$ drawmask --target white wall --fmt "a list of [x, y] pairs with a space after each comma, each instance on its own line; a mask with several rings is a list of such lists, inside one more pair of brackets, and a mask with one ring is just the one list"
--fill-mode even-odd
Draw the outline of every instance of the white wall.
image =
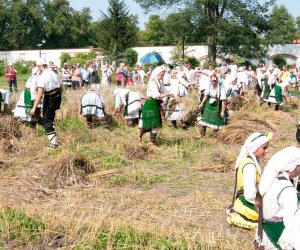
[[[3, 59], [9, 61], [15, 62], [21, 59], [29, 61], [35, 61], [39, 60], [40, 50], [19, 50], [17, 51], [0, 51], [0, 60]], [[57, 65], [60, 65], [60, 59], [59, 59], [62, 53], [67, 53], [73, 56], [77, 53], [87, 53], [91, 50], [88, 48], [83, 48], [81, 49], [51, 49], [47, 50], [41, 49], [41, 57], [46, 59], [47, 62], [52, 61]]]
[[[296, 63], [300, 67], [300, 44], [287, 44], [285, 45], [277, 45], [270, 47], [269, 53], [269, 57], [280, 54], [284, 54], [294, 56], [296, 57], [296, 59], [292, 59], [285, 57], [288, 64], [292, 64]], [[14, 62], [20, 59], [37, 61], [39, 57], [39, 50], [21, 50], [17, 51], [0, 51], [0, 59], [5, 59], [5, 60]], [[86, 48], [79, 49], [58, 49], [46, 50], [42, 49], [41, 52], [42, 58], [46, 58], [47, 62], [52, 61], [57, 65], [60, 65], [60, 60], [59, 58], [62, 52], [69, 53], [72, 57], [77, 53], [87, 53], [92, 49]], [[140, 62], [140, 58], [146, 54], [154, 51], [159, 52], [167, 63], [171, 63], [172, 62], [171, 58], [172, 56], [171, 52], [173, 48], [172, 46], [159, 46], [155, 47], [137, 47], [133, 48], [139, 53], [138, 62]], [[207, 56], [208, 50], [207, 46], [187, 46], [185, 53], [188, 56], [193, 56], [199, 59], [200, 58]], [[267, 65], [272, 62], [266, 58], [266, 63]], [[252, 61], [256, 62], [255, 60]]]

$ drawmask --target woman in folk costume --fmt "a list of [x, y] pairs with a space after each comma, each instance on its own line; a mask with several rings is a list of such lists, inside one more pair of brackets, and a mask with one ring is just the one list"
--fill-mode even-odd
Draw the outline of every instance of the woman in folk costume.
[[264, 84], [262, 89], [261, 98], [261, 104], [266, 103], [268, 99], [273, 88], [277, 82], [277, 76], [273, 74], [274, 69], [271, 66], [265, 74], [264, 73], [265, 79]]
[[227, 211], [228, 216], [227, 218], [227, 222], [232, 225], [249, 229], [253, 229], [257, 227], [258, 217], [258, 213], [255, 207], [255, 202], [257, 191], [257, 187], [259, 183], [262, 173], [260, 165], [260, 160], [264, 158], [269, 142], [272, 138], [272, 134], [266, 134], [257, 132], [250, 135], [246, 140], [242, 148], [235, 164], [236, 176], [235, 188], [233, 196], [233, 201], [231, 206]]
[[214, 137], [217, 137], [219, 130], [220, 126], [225, 125], [225, 119], [226, 99], [226, 95], [224, 87], [218, 82], [217, 76], [214, 73], [210, 78], [210, 84], [209, 88], [205, 92], [205, 96], [201, 103], [198, 106], [199, 111], [204, 105], [204, 110], [203, 114], [202, 119], [199, 123], [201, 126], [201, 132], [199, 138], [206, 136], [206, 131], [207, 127], [212, 128], [214, 133]]
[[0, 113], [1, 111], [2, 101], [3, 103], [3, 112], [6, 113], [8, 112], [8, 107], [9, 103], [10, 95], [11, 92], [7, 90], [3, 89], [0, 89]]
[[81, 112], [80, 112], [86, 119], [87, 128], [92, 128], [93, 126], [93, 118], [96, 118], [100, 124], [101, 127], [109, 128], [109, 127], [106, 121], [105, 114], [105, 103], [103, 98], [99, 91], [99, 90], [94, 87], [87, 91], [81, 98]]
[[114, 116], [117, 112], [119, 112], [124, 106], [124, 116], [126, 120], [129, 127], [133, 127], [133, 126], [138, 124], [140, 113], [142, 106], [143, 105], [145, 100], [145, 96], [141, 93], [136, 91], [132, 91], [129, 89], [124, 89], [118, 88], [114, 90], [115, 102], [115, 109], [113, 113]]
[[142, 110], [141, 118], [139, 122], [140, 134], [140, 139], [142, 140], [143, 133], [150, 132], [150, 141], [155, 144], [157, 135], [157, 129], [162, 127], [162, 122], [160, 110], [160, 107], [162, 99], [167, 96], [172, 96], [172, 94], [166, 90], [163, 84], [163, 79], [166, 69], [161, 66], [155, 68], [151, 74], [148, 84], [147, 91], [147, 98]]
[[294, 146], [290, 146], [276, 153], [269, 161], [264, 172], [259, 185], [259, 192], [261, 196], [262, 211], [260, 221], [261, 223], [257, 231], [256, 240], [256, 244], [266, 250], [278, 249], [291, 250], [300, 250], [300, 217], [299, 202], [296, 189], [300, 172], [300, 149]]
[[35, 127], [38, 122], [41, 118], [40, 116], [41, 108], [39, 104], [38, 108], [37, 108], [34, 116], [30, 115], [30, 111], [33, 107], [37, 94], [37, 90], [38, 76], [39, 71], [38, 67], [34, 67], [32, 70], [30, 78], [27, 81], [25, 86], [25, 90], [22, 92], [18, 101], [16, 107], [13, 112], [14, 114], [14, 118], [18, 119], [19, 123], [28, 123], [33, 127]]
[[181, 121], [184, 128], [185, 128], [184, 120], [185, 112], [185, 108], [183, 103], [182, 102], [183, 98], [188, 96], [188, 82], [183, 79], [184, 78], [177, 79], [177, 77], [175, 74], [175, 78], [172, 78], [171, 83], [171, 87], [170, 92], [174, 95], [169, 100], [167, 107], [166, 117], [168, 121], [171, 121], [173, 127], [177, 129], [177, 121]]

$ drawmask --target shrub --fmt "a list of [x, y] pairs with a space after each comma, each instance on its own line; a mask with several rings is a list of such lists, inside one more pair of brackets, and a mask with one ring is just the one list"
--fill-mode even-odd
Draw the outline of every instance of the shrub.
[[191, 57], [187, 57], [187, 63], [192, 65], [193, 68], [198, 67], [200, 64], [199, 60], [193, 56]]
[[61, 53], [60, 58], [60, 67], [63, 67], [63, 64], [67, 62], [71, 59], [71, 56], [67, 53]]
[[131, 67], [135, 66], [137, 62], [138, 58], [138, 53], [133, 49], [130, 48], [125, 51], [126, 63]]
[[288, 61], [284, 60], [286, 59], [280, 56], [275, 56], [277, 57], [274, 57], [272, 61], [274, 61], [272, 62], [278, 66], [278, 68], [282, 69], [281, 68], [288, 63], [286, 62]]

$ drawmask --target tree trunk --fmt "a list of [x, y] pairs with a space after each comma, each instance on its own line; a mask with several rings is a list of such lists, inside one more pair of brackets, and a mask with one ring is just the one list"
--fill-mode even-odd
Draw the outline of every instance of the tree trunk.
[[207, 36], [208, 52], [208, 63], [214, 65], [216, 64], [217, 48], [215, 35], [209, 35]]

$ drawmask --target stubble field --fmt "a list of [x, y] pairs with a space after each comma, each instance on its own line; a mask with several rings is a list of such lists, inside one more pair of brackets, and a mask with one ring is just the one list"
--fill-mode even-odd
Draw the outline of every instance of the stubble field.
[[[149, 143], [149, 134], [144, 135], [144, 142], [139, 142], [137, 128], [128, 128], [120, 117], [113, 118], [109, 116], [113, 110], [114, 101], [112, 96], [113, 88], [100, 89], [106, 102], [106, 110], [112, 131], [98, 127], [91, 130], [86, 128], [83, 117], [79, 114], [80, 98], [84, 91], [67, 91], [64, 95], [62, 109], [57, 113], [56, 128], [61, 146], [56, 150], [47, 149], [47, 140], [42, 127], [38, 127], [36, 132], [27, 127], [16, 125], [9, 116], [0, 116], [0, 248], [5, 249], [170, 249], [253, 249], [252, 243], [255, 232], [232, 227], [227, 224], [225, 210], [231, 201], [234, 184], [234, 162], [245, 139], [251, 132], [262, 131], [275, 131], [275, 139], [271, 144], [264, 165], [273, 153], [284, 147], [295, 143], [295, 131], [299, 113], [298, 100], [294, 100], [281, 111], [276, 112], [264, 105], [261, 108], [251, 92], [246, 96], [247, 102], [242, 109], [233, 113], [231, 117], [231, 124], [223, 128], [217, 141], [209, 131], [207, 137], [200, 140], [195, 138], [199, 131], [195, 124], [186, 129], [174, 129], [166, 121], [158, 134], [158, 148]], [[192, 98], [196, 100], [196, 93], [191, 93]], [[17, 95], [11, 98], [15, 104]]]

